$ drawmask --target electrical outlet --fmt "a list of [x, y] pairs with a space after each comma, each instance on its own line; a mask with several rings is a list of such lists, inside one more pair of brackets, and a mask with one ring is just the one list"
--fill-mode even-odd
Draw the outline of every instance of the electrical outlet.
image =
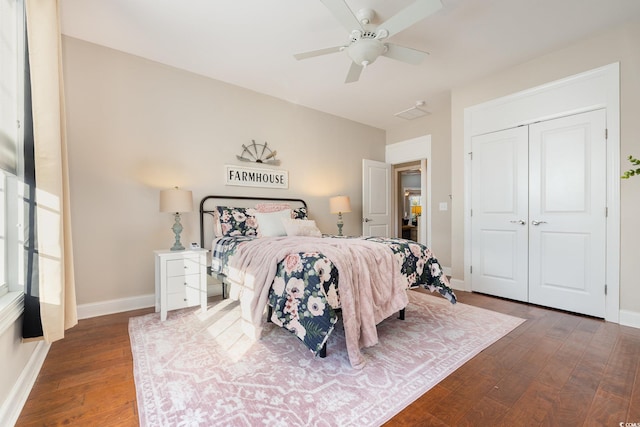
[[439, 205], [439, 210], [442, 211], [447, 211], [448, 209], [448, 203], [446, 202], [440, 202]]

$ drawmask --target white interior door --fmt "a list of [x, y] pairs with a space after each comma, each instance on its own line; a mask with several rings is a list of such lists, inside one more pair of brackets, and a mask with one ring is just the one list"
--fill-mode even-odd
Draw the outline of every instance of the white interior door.
[[526, 126], [473, 137], [472, 142], [472, 264], [471, 270], [472, 290], [522, 301], [527, 301], [528, 263], [527, 207], [528, 167], [528, 136]]
[[368, 236], [387, 237], [391, 236], [392, 203], [391, 164], [371, 160], [363, 159], [363, 199], [362, 203], [363, 209], [363, 235]]
[[601, 317], [605, 316], [606, 198], [606, 141], [605, 137], [606, 117], [605, 109], [537, 123], [530, 126], [529, 145], [530, 192], [529, 209], [529, 229], [530, 249], [529, 272], [529, 301], [533, 303]]

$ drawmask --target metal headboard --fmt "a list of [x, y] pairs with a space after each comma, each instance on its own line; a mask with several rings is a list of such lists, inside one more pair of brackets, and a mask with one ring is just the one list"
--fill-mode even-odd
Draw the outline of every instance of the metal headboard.
[[200, 203], [200, 245], [203, 249], [205, 247], [204, 234], [204, 221], [205, 215], [210, 215], [212, 219], [216, 210], [205, 210], [205, 203], [211, 199], [217, 199], [233, 201], [234, 200], [256, 201], [277, 202], [293, 202], [301, 204], [304, 208], [308, 208], [305, 201], [301, 199], [291, 198], [279, 198], [263, 197], [241, 196], [213, 195], [208, 195], [203, 198]]

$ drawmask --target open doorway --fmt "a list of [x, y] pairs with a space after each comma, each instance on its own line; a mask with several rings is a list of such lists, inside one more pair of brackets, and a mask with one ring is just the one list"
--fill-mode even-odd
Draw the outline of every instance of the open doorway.
[[397, 196], [396, 205], [397, 212], [396, 235], [405, 239], [419, 242], [421, 234], [420, 229], [423, 201], [421, 163], [420, 161], [394, 165], [395, 180], [397, 187], [395, 192]]
[[385, 162], [393, 166], [392, 173], [394, 182], [392, 186], [394, 194], [392, 198], [393, 212], [394, 219], [390, 222], [392, 234], [398, 237], [402, 236], [401, 224], [404, 213], [404, 205], [400, 205], [398, 194], [405, 194], [399, 190], [399, 182], [398, 170], [405, 169], [405, 170], [420, 169], [420, 189], [421, 213], [418, 217], [418, 227], [417, 232], [418, 242], [427, 246], [431, 247], [431, 211], [432, 207], [431, 180], [431, 135], [426, 135], [391, 144], [385, 146]]

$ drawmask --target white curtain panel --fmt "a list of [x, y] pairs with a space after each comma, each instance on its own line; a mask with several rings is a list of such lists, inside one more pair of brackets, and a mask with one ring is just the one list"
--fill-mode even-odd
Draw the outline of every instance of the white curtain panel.
[[45, 341], [52, 342], [63, 338], [65, 330], [77, 324], [77, 315], [72, 248], [67, 149], [66, 139], [61, 39], [58, 0], [26, 0], [27, 34], [31, 77], [37, 194], [37, 214], [40, 310]]

